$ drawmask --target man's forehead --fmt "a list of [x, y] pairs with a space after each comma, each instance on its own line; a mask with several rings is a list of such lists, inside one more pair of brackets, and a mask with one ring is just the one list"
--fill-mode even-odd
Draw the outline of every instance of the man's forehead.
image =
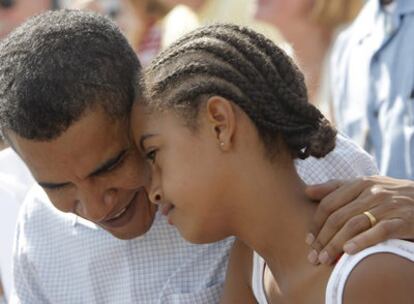
[[105, 163], [120, 154], [123, 150], [128, 149], [131, 145], [129, 133], [128, 121], [119, 119], [117, 120], [107, 118], [107, 114], [94, 112], [84, 117], [70, 127], [57, 138], [49, 141], [39, 141], [22, 138], [16, 134], [9, 134], [10, 141], [16, 151], [26, 163], [34, 175], [42, 179], [59, 179], [67, 172], [81, 176], [88, 175]]

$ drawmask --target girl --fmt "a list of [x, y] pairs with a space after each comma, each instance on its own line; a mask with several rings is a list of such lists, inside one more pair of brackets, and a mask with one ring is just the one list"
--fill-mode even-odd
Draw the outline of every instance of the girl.
[[[414, 293], [409, 283], [414, 279], [414, 245], [403, 241], [390, 241], [364, 251], [358, 256], [343, 256], [335, 267], [326, 266], [314, 267], [307, 262], [307, 245], [296, 240], [305, 235], [316, 206], [309, 203], [304, 193], [305, 183], [314, 183], [333, 178], [347, 178], [361, 174], [374, 174], [375, 170], [370, 158], [349, 141], [339, 136], [319, 111], [308, 102], [303, 76], [288, 56], [265, 37], [245, 28], [231, 25], [211, 25], [188, 34], [157, 57], [147, 70], [144, 79], [147, 94], [133, 106], [132, 126], [136, 142], [151, 164], [152, 180], [149, 194], [150, 198], [179, 230], [183, 237], [194, 243], [214, 242], [232, 235], [237, 237], [230, 259], [227, 279], [222, 303], [324, 303], [328, 303], [363, 303], [411, 303]], [[359, 210], [369, 224], [377, 210]], [[387, 288], [375, 288], [386, 284]]]

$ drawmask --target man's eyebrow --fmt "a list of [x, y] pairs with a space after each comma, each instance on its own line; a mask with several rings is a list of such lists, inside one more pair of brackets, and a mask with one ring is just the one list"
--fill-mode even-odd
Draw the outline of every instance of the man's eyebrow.
[[146, 150], [144, 149], [144, 145], [143, 145], [145, 140], [151, 137], [155, 136], [155, 134], [145, 134], [141, 136], [139, 141], [139, 145], [142, 151]]
[[[96, 176], [105, 172], [112, 168], [112, 167], [118, 163], [123, 156], [127, 153], [128, 149], [124, 149], [114, 157], [108, 160], [97, 168], [91, 173], [87, 176], [89, 177]], [[42, 188], [51, 189], [55, 189], [60, 188], [66, 186], [70, 184], [70, 182], [57, 183], [45, 182], [38, 182], [38, 183]]]
[[113, 166], [119, 162], [122, 157], [126, 154], [128, 149], [124, 149], [114, 157], [108, 160], [104, 163], [99, 166], [92, 172], [87, 176], [90, 177], [96, 176], [105, 172], [112, 168]]

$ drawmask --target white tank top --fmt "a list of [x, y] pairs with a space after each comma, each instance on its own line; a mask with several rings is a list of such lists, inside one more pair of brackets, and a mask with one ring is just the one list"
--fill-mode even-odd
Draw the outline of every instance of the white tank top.
[[[344, 254], [335, 266], [330, 276], [327, 286], [325, 297], [325, 304], [342, 304], [342, 300], [345, 284], [353, 268], [367, 256], [377, 253], [391, 253], [406, 258], [414, 263], [414, 243], [401, 240], [389, 240], [366, 249], [354, 255]], [[254, 253], [253, 258], [252, 285], [252, 289], [258, 303], [259, 304], [268, 304], [265, 292], [263, 279], [264, 275], [265, 263], [264, 259], [260, 257], [257, 253]]]

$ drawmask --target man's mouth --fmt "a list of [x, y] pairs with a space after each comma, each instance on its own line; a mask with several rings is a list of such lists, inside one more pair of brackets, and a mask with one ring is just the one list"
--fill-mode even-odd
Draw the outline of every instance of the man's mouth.
[[139, 189], [134, 195], [127, 205], [120, 210], [118, 211], [114, 214], [109, 215], [106, 219], [100, 222], [101, 225], [111, 228], [117, 228], [125, 225], [131, 220], [135, 213], [136, 207], [139, 197], [143, 191]]
[[118, 218], [122, 216], [125, 212], [129, 205], [128, 203], [127, 207], [124, 208], [118, 213], [114, 216], [108, 219], [107, 218], [107, 222], [109, 220], [113, 220]]

